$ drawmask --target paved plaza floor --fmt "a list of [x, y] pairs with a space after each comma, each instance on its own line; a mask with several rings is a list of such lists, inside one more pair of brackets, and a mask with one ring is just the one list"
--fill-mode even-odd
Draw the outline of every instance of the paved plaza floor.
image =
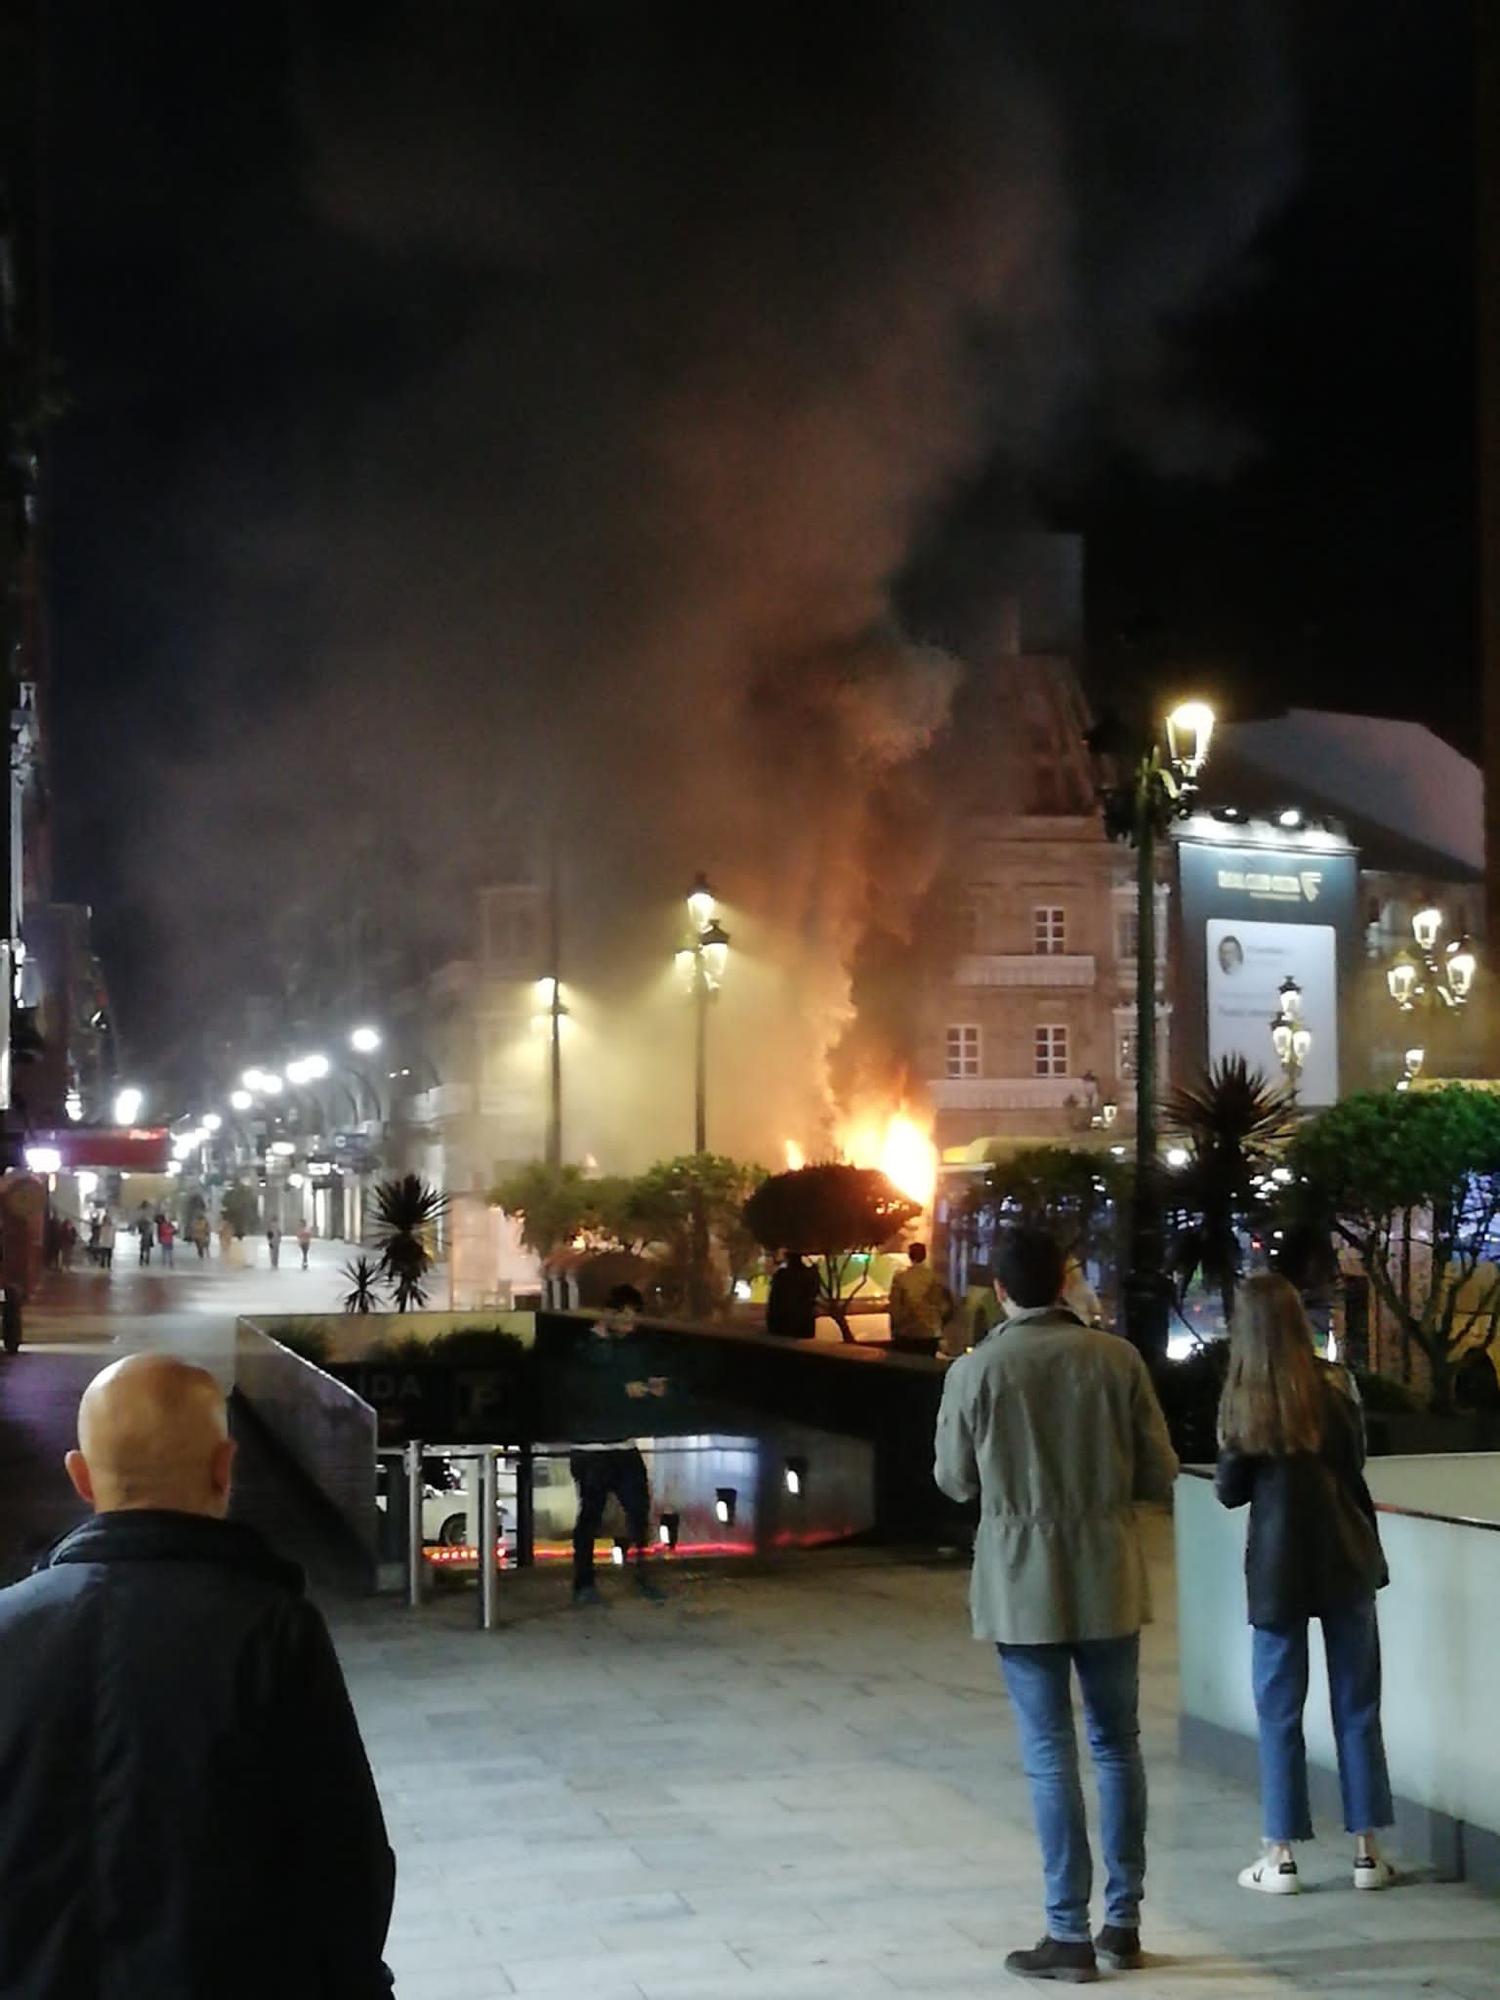
[[[655, 1610], [612, 1575], [609, 1609], [574, 1614], [557, 1573], [509, 1579], [505, 1630], [483, 1635], [465, 1598], [410, 1612], [384, 1602], [333, 1608], [334, 1623], [398, 1848], [401, 1881], [391, 1955], [402, 2000], [485, 2000], [511, 1994], [650, 2000], [659, 1995], [805, 2000], [907, 1993], [959, 2000], [1019, 1989], [1000, 1967], [1005, 1951], [1040, 1935], [1039, 1878], [1025, 1788], [991, 1650], [967, 1639], [964, 1568], [849, 1553], [807, 1558], [775, 1574], [679, 1573], [671, 1603]], [[1114, 1979], [1136, 1996], [1429, 1996], [1500, 2000], [1500, 1904], [1459, 1886], [1415, 1880], [1382, 1896], [1354, 1892], [1340, 1839], [1307, 1851], [1300, 1899], [1254, 1898], [1233, 1880], [1256, 1846], [1254, 1798], [1176, 1761], [1173, 1627], [1168, 1618], [1149, 1633], [1144, 1711], [1153, 1797], [1146, 1970]], [[1152, 1526], [1161, 1602], [1170, 1609], [1168, 1522]]]

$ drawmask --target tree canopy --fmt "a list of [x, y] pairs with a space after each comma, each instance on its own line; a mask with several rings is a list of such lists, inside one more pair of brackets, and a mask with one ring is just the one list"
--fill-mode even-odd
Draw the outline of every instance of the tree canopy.
[[[1431, 1370], [1433, 1402], [1442, 1408], [1451, 1401], [1454, 1362], [1463, 1348], [1492, 1346], [1500, 1329], [1500, 1273], [1492, 1278], [1491, 1232], [1500, 1218], [1500, 1097], [1484, 1089], [1454, 1084], [1430, 1090], [1355, 1094], [1303, 1125], [1289, 1151], [1298, 1207], [1321, 1215], [1325, 1228], [1358, 1253], [1375, 1292], [1408, 1341], [1425, 1355]], [[1430, 1256], [1408, 1264], [1407, 1242], [1430, 1237]]]
[[744, 1222], [757, 1241], [772, 1253], [784, 1248], [817, 1260], [824, 1308], [836, 1321], [845, 1340], [852, 1340], [844, 1304], [846, 1276], [853, 1261], [890, 1241], [921, 1214], [921, 1206], [898, 1191], [882, 1171], [839, 1163], [826, 1163], [769, 1176], [744, 1205]]

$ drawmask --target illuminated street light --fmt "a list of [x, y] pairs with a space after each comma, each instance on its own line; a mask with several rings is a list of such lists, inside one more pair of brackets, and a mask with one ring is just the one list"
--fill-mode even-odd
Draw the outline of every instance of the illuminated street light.
[[254, 1098], [252, 1092], [247, 1088], [241, 1088], [232, 1093], [229, 1100], [232, 1109], [238, 1112], [245, 1112], [251, 1110], [254, 1104]]
[[356, 1027], [349, 1035], [350, 1046], [356, 1053], [367, 1054], [372, 1053], [380, 1048], [382, 1041], [381, 1033], [371, 1025]]
[[1279, 1009], [1269, 1025], [1273, 1048], [1284, 1075], [1288, 1091], [1294, 1097], [1312, 1045], [1312, 1033], [1303, 1020], [1303, 992], [1296, 979], [1289, 974], [1281, 984], [1278, 995]]
[[202, 1122], [203, 1129], [210, 1134], [216, 1133], [221, 1129], [223, 1122], [221, 1115], [214, 1111], [204, 1115]]
[[[1166, 837], [1173, 821], [1190, 811], [1215, 725], [1214, 709], [1200, 699], [1177, 703], [1165, 717], [1164, 734], [1154, 725], [1147, 741], [1133, 749], [1134, 767], [1101, 787], [1106, 833], [1135, 847], [1137, 862], [1136, 1036], [1136, 1168], [1130, 1261], [1123, 1290], [1127, 1333], [1148, 1358], [1166, 1354], [1172, 1285], [1165, 1272], [1165, 1244], [1156, 1129], [1157, 1059], [1156, 842]], [[1089, 739], [1100, 756], [1117, 754], [1103, 727]]]
[[1418, 946], [1424, 953], [1431, 951], [1436, 942], [1443, 921], [1441, 913], [1437, 908], [1429, 906], [1415, 913], [1412, 919], [1412, 931]]
[[60, 1172], [62, 1167], [62, 1154], [57, 1148], [42, 1146], [34, 1146], [25, 1148], [25, 1161], [29, 1170], [39, 1176], [48, 1176]]
[[136, 1087], [126, 1087], [119, 1090], [115, 1097], [113, 1108], [114, 1120], [117, 1125], [128, 1126], [135, 1124], [140, 1115], [144, 1102], [144, 1093]]
[[80, 1091], [75, 1088], [69, 1090], [65, 1097], [64, 1104], [65, 1114], [71, 1122], [80, 1122], [83, 1116], [83, 1103]]
[[1188, 1165], [1190, 1157], [1189, 1151], [1185, 1148], [1180, 1146], [1174, 1146], [1166, 1150], [1165, 1158], [1168, 1166], [1175, 1169], [1180, 1169]]
[[[715, 900], [705, 875], [700, 873], [686, 899], [692, 928], [676, 955], [678, 964], [689, 972], [695, 1015], [694, 1152], [700, 1157], [707, 1152], [707, 1043], [709, 1002], [721, 985], [726, 970], [730, 937], [717, 918]], [[707, 1230], [701, 1186], [695, 1181], [692, 1199], [690, 1273], [693, 1312], [706, 1311]]]
[[[1410, 924], [1416, 950], [1402, 949], [1387, 967], [1386, 980], [1391, 999], [1401, 1013], [1431, 1015], [1443, 1019], [1462, 1010], [1470, 1000], [1479, 968], [1477, 956], [1466, 938], [1453, 938], [1438, 957], [1438, 941], [1445, 921], [1439, 908], [1429, 905], [1415, 912]], [[1405, 1070], [1396, 1088], [1408, 1089], [1421, 1065], [1413, 1068], [1409, 1051]]]

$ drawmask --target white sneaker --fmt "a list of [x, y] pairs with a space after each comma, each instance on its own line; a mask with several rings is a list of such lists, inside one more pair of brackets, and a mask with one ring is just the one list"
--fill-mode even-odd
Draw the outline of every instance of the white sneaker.
[[1375, 1855], [1366, 1857], [1356, 1857], [1353, 1868], [1353, 1881], [1355, 1889], [1372, 1891], [1385, 1889], [1392, 1885], [1395, 1879], [1395, 1870], [1383, 1856]]
[[1277, 1862], [1264, 1855], [1260, 1860], [1240, 1872], [1237, 1880], [1241, 1887], [1272, 1895], [1290, 1895], [1300, 1893], [1300, 1881], [1295, 1860]]

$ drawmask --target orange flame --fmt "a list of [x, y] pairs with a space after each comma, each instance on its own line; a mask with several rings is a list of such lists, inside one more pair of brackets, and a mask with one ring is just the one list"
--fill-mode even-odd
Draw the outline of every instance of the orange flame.
[[785, 1139], [784, 1144], [785, 1164], [788, 1171], [800, 1171], [806, 1164], [806, 1156], [804, 1150], [795, 1140]]
[[932, 1207], [937, 1185], [938, 1152], [930, 1131], [905, 1109], [885, 1115], [867, 1114], [844, 1128], [839, 1137], [842, 1155], [854, 1164], [879, 1168], [902, 1193], [928, 1210]]

